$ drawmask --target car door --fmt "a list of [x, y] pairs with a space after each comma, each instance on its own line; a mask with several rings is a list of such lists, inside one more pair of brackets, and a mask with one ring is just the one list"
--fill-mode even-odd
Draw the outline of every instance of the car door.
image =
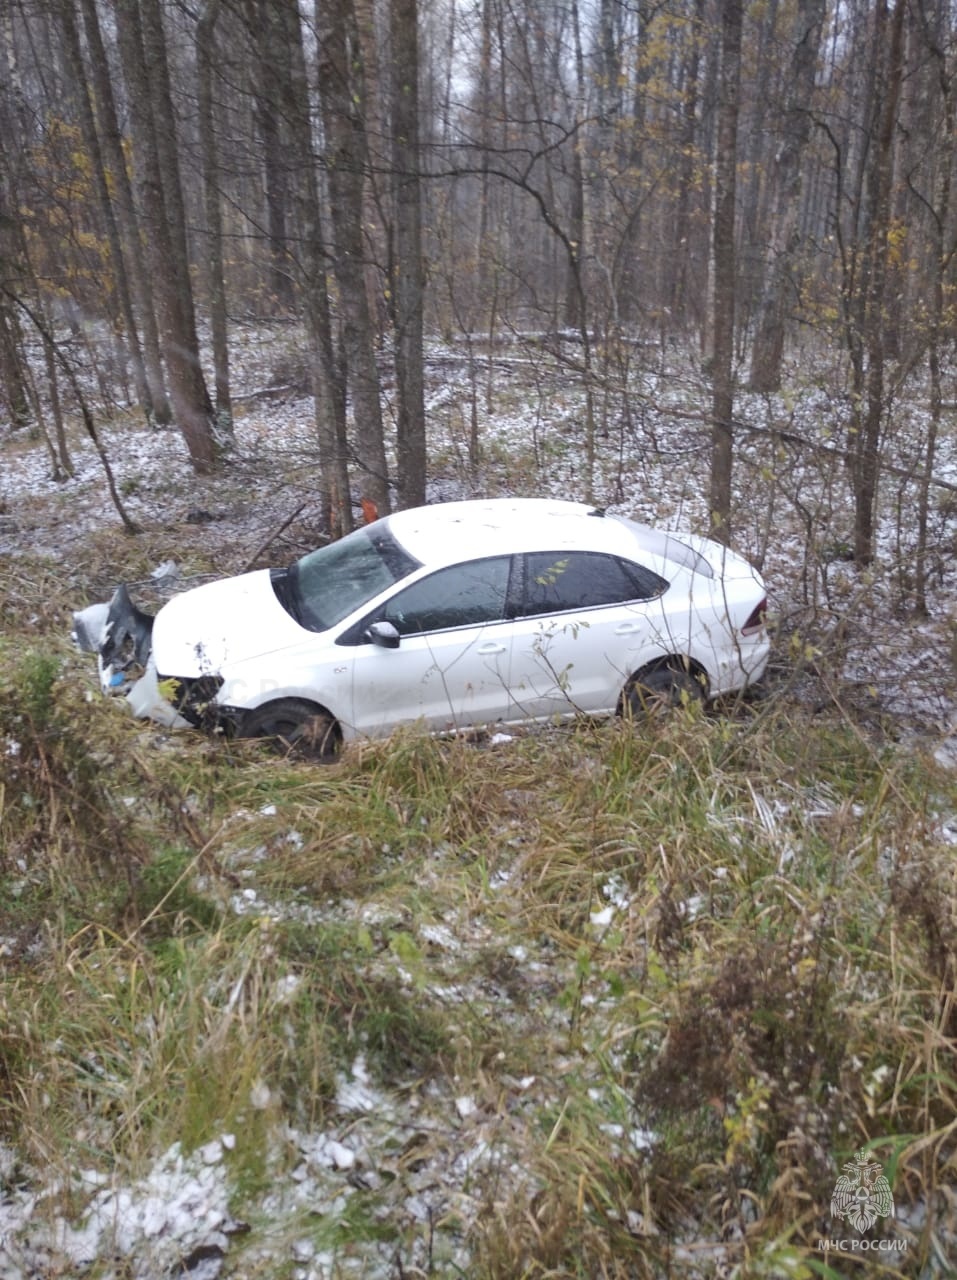
[[509, 683], [513, 700], [512, 717], [536, 719], [614, 712], [628, 676], [660, 651], [660, 596], [668, 584], [656, 574], [636, 564], [608, 554], [564, 550], [528, 554], [522, 557], [522, 584], [513, 633]]
[[[442, 568], [401, 588], [362, 621], [357, 629], [353, 665], [352, 716], [357, 733], [379, 737], [398, 725], [421, 721], [431, 730], [443, 731], [496, 722], [505, 716], [509, 708], [508, 679], [512, 624], [505, 619], [512, 557], [497, 556]], [[369, 626], [375, 622], [390, 623], [399, 637], [396, 648], [367, 640]]]

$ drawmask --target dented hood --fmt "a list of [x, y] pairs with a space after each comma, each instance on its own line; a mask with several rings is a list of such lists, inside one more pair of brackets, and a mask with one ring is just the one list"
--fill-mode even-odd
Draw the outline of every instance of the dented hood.
[[152, 650], [157, 670], [162, 677], [191, 677], [220, 673], [225, 667], [300, 643], [310, 634], [289, 615], [279, 602], [272, 585], [270, 571], [265, 569], [197, 587], [174, 597], [157, 614], [153, 627]]

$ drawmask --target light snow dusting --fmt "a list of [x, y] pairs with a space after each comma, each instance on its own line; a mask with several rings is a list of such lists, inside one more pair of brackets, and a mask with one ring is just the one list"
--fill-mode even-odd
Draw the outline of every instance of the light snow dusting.
[[[250, 1266], [278, 1256], [291, 1280], [394, 1277], [396, 1240], [375, 1229], [387, 1220], [411, 1241], [404, 1275], [470, 1275], [469, 1229], [500, 1195], [531, 1199], [540, 1189], [522, 1166], [523, 1126], [540, 1127], [542, 1114], [562, 1106], [561, 1064], [551, 1080], [520, 1074], [492, 1097], [454, 1080], [399, 1090], [380, 1085], [365, 1055], [335, 1076], [329, 1123], [317, 1129], [282, 1127], [266, 1140], [256, 1191], [243, 1196], [243, 1219], [234, 1217], [243, 1135], [227, 1131], [186, 1153], [177, 1142], [143, 1166], [54, 1170], [28, 1166], [14, 1149], [0, 1145], [0, 1280], [79, 1275], [96, 1267], [97, 1280], [216, 1279], [238, 1237], [251, 1238]], [[783, 422], [795, 437], [826, 442], [837, 437], [848, 408], [837, 398], [810, 391], [792, 405], [741, 395], [735, 413], [751, 428], [738, 439], [736, 548], [756, 561], [768, 583], [779, 637], [772, 679], [812, 705], [826, 705], [836, 685], [898, 738], [928, 747], [944, 770], [957, 769], [955, 494], [934, 495], [929, 617], [918, 621], [899, 605], [912, 576], [916, 526], [899, 512], [913, 507], [913, 493], [885, 476], [877, 562], [868, 573], [854, 567], [847, 555], [852, 526], [840, 463], [766, 435]], [[245, 333], [235, 448], [223, 477], [197, 479], [178, 431], [104, 423], [100, 429], [124, 503], [147, 536], [175, 530], [176, 558], [160, 552], [145, 588], [163, 597], [191, 582], [195, 561], [235, 574], [265, 547], [270, 561], [288, 560], [321, 535], [315, 481], [318, 462], [313, 405], [297, 390], [275, 396], [268, 382], [288, 340]], [[436, 346], [430, 354], [427, 389], [432, 500], [504, 494], [585, 498], [584, 395], [540, 349], [496, 364], [494, 394], [481, 422], [482, 458], [470, 460], [468, 411], [477, 390], [460, 351]], [[609, 510], [670, 529], [705, 530], [709, 436], [701, 381], [662, 352], [635, 378], [627, 413], [618, 406], [599, 441], [594, 500]], [[59, 573], [71, 577], [74, 546], [121, 525], [110, 505], [101, 463], [88, 439], [73, 440], [74, 477], [54, 482], [44, 447], [16, 435], [0, 473], [0, 558], [48, 557]], [[799, 788], [783, 780], [777, 788], [753, 792], [737, 812], [714, 812], [732, 849], [753, 838], [773, 846], [782, 876], [800, 855], [801, 834], [853, 816], [825, 787]], [[237, 855], [227, 908], [238, 917], [320, 927], [337, 907], [369, 930], [394, 921], [398, 908], [275, 900], [250, 878], [266, 859], [296, 854], [305, 837], [292, 825], [268, 845], [256, 844]], [[428, 994], [466, 1012], [499, 1000], [494, 984], [462, 979], [469, 958], [485, 941], [483, 923], [463, 917], [417, 924], [411, 945], [456, 969]], [[634, 907], [625, 880], [611, 875], [588, 906], [589, 946], [608, 947]], [[601, 1125], [611, 1153], [628, 1158], [653, 1146], [657, 1137], [616, 1114]], [[727, 891], [728, 869], [716, 867], [709, 883], [685, 886], [676, 909], [686, 921], [708, 912], [713, 894]], [[927, 428], [923, 411], [896, 406], [901, 425], [887, 450], [903, 467]], [[520, 856], [490, 871], [489, 888], [504, 900], [523, 876]], [[252, 1080], [246, 1113], [266, 1124], [277, 1103], [269, 1085]], [[103, 630], [104, 607], [78, 598], [76, 628], [94, 641]], [[363, 1245], [344, 1249], [335, 1225], [353, 1213], [370, 1215]], [[532, 941], [507, 949], [535, 997], [536, 953]], [[936, 475], [957, 484], [957, 443], [949, 435], [941, 441]], [[277, 975], [269, 991], [279, 1009], [298, 999], [300, 978]], [[412, 960], [391, 958], [410, 1001], [420, 994]], [[957, 815], [943, 812], [934, 818], [940, 842], [957, 847]], [[281, 818], [281, 807], [270, 801], [230, 822]], [[9, 731], [0, 734], [0, 753], [16, 759], [20, 743]], [[487, 745], [508, 752], [515, 736], [496, 732]], [[640, 1214], [628, 1212], [635, 1233], [653, 1230]], [[280, 541], [275, 532], [298, 509], [299, 519]], [[523, 836], [509, 832], [504, 847], [520, 852]], [[896, 855], [885, 849], [880, 867], [889, 876]], [[773, 492], [761, 479], [775, 468]]]

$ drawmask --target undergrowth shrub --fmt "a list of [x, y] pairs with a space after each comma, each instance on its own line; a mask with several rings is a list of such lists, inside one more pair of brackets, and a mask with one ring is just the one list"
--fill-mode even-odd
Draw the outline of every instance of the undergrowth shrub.
[[[450, 1038], [445, 1018], [424, 991], [411, 998], [390, 965], [384, 967], [376, 963], [376, 945], [365, 928], [335, 923], [317, 924], [308, 928], [289, 922], [276, 932], [276, 949], [293, 970], [308, 976], [308, 998], [316, 1001], [316, 1012], [325, 1026], [329, 1049], [346, 1066], [358, 1053], [367, 1058], [383, 1081], [397, 1082], [410, 1075], [425, 1078], [441, 1073], [450, 1055]], [[404, 960], [415, 963], [406, 949], [400, 948]]]
[[139, 931], [147, 933], [151, 938], [182, 934], [196, 930], [214, 929], [220, 918], [220, 912], [215, 903], [194, 888], [195, 857], [192, 851], [176, 846], [166, 846], [159, 849], [150, 860], [137, 869], [130, 900], [131, 917], [139, 922]]
[[80, 900], [89, 878], [108, 884], [125, 878], [131, 865], [143, 855], [132, 813], [119, 802], [109, 783], [109, 757], [101, 758], [90, 740], [89, 725], [75, 694], [61, 679], [61, 660], [53, 653], [34, 650], [11, 662], [9, 652], [0, 652], [0, 786], [5, 800], [0, 812], [0, 874], [14, 877], [38, 891], [56, 886], [58, 896]]
[[902, 931], [914, 940], [922, 953], [928, 980], [926, 1015], [938, 1024], [941, 1034], [957, 1044], [957, 864], [950, 851], [916, 857], [897, 867], [891, 881], [892, 902]]

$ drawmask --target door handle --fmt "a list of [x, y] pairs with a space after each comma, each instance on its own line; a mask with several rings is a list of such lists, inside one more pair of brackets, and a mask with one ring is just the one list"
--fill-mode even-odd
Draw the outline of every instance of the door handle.
[[626, 635], [638, 633], [642, 630], [641, 624], [633, 622], [627, 622], [618, 625], [615, 629], [615, 634], [620, 635]]
[[484, 656], [500, 654], [506, 652], [506, 646], [496, 642], [487, 642], [477, 647], [477, 653]]

